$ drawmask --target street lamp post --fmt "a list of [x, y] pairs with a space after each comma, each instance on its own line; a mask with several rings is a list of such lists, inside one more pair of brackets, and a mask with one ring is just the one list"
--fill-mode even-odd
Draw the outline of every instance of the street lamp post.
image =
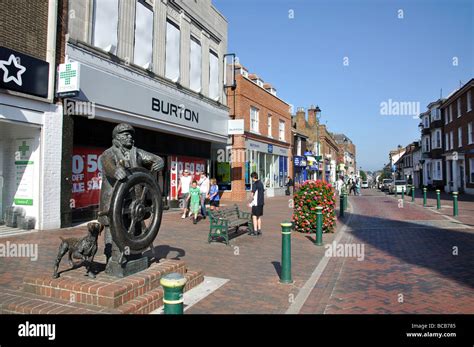
[[318, 105], [317, 105], [315, 109], [315, 113], [317, 121], [317, 158], [316, 156], [318, 168], [317, 175], [318, 176], [317, 179], [320, 179], [320, 168], [319, 163], [321, 158], [320, 155], [320, 144], [319, 129], [321, 114], [321, 110]]

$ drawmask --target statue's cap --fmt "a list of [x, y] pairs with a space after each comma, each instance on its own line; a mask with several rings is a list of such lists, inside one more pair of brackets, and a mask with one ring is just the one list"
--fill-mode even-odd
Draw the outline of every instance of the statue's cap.
[[113, 130], [112, 136], [114, 139], [116, 135], [120, 133], [126, 132], [130, 132], [134, 135], [135, 131], [133, 127], [129, 124], [125, 123], [119, 123]]

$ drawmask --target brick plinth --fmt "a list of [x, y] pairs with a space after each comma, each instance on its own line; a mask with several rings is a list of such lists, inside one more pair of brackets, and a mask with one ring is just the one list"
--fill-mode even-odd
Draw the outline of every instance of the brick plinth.
[[[204, 278], [202, 271], [188, 271], [184, 262], [176, 260], [166, 260], [159, 263], [154, 263], [146, 270], [131, 276], [123, 278], [116, 278], [101, 272], [95, 280], [84, 276], [84, 269], [72, 270], [64, 274], [60, 278], [52, 279], [50, 275], [29, 276], [24, 278], [23, 294], [30, 295], [35, 307], [41, 304], [45, 307], [53, 306], [63, 308], [64, 313], [74, 313], [76, 305], [92, 313], [102, 312], [107, 313], [123, 313], [144, 314], [149, 313], [163, 305], [163, 290], [159, 282], [161, 277], [172, 272], [177, 272], [185, 275], [188, 281], [185, 288], [186, 291], [202, 283]], [[26, 311], [33, 313], [39, 313], [25, 306], [25, 297], [18, 296], [13, 292], [8, 297], [8, 302], [0, 302], [0, 313], [22, 313]]]

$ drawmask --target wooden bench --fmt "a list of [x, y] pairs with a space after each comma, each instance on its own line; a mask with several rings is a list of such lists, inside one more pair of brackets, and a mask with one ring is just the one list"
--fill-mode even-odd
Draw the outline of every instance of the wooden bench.
[[208, 212], [210, 223], [210, 229], [208, 239], [208, 244], [212, 241], [216, 241], [220, 238], [224, 238], [226, 245], [229, 245], [229, 230], [235, 229], [235, 232], [238, 232], [240, 226], [247, 225], [250, 231], [253, 231], [253, 227], [252, 218], [250, 213], [239, 210], [238, 206], [234, 204], [234, 206], [223, 209], [217, 210], [208, 210]]

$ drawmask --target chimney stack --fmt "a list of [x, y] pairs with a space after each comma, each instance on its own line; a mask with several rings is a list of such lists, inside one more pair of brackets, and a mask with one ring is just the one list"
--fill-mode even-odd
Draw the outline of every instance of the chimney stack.
[[303, 107], [299, 107], [297, 108], [296, 117], [296, 128], [299, 129], [304, 129], [305, 127], [305, 112]]
[[316, 107], [313, 105], [311, 105], [308, 109], [308, 123], [310, 127], [314, 127], [315, 126], [317, 121], [316, 120]]

